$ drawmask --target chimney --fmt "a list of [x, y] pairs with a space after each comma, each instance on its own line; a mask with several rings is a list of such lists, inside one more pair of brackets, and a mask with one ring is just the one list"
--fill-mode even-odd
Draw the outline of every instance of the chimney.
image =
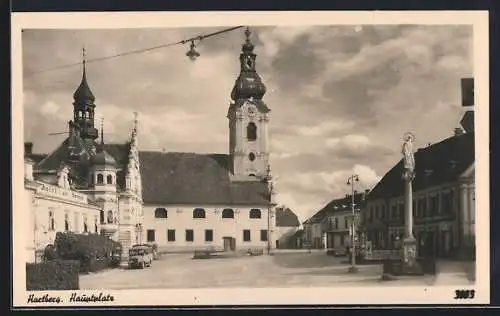
[[458, 127], [454, 129], [454, 134], [455, 136], [459, 136], [464, 134], [464, 130], [462, 128]]
[[30, 158], [26, 158], [25, 161], [25, 179], [32, 181], [34, 180], [33, 175], [33, 168], [34, 162]]
[[27, 156], [31, 155], [33, 152], [33, 142], [25, 142], [24, 145], [24, 155]]

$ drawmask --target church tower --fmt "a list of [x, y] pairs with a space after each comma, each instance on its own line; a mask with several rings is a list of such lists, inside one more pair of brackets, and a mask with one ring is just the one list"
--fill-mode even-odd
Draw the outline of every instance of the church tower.
[[79, 130], [79, 135], [84, 139], [89, 139], [94, 140], [98, 138], [98, 132], [94, 125], [95, 98], [87, 83], [86, 70], [85, 49], [83, 49], [83, 71], [81, 83], [73, 94], [74, 103], [73, 101], [74, 123]]
[[232, 174], [235, 180], [259, 180], [266, 176], [266, 171], [269, 164], [269, 149], [268, 130], [269, 114], [270, 110], [266, 104], [261, 100], [266, 92], [266, 88], [256, 70], [256, 55], [254, 52], [254, 46], [250, 39], [251, 32], [248, 27], [245, 32], [246, 40], [242, 47], [242, 51], [240, 55], [240, 73], [231, 92], [231, 103], [228, 111], [229, 127], [229, 150]]
[[95, 199], [102, 209], [100, 218], [101, 226], [101, 233], [106, 236], [115, 240], [119, 237], [116, 233], [118, 231], [119, 217], [117, 195], [117, 178], [116, 176], [117, 172], [116, 161], [105, 149], [103, 123], [101, 123], [101, 143], [96, 145], [96, 153], [90, 158], [90, 173], [89, 177], [94, 196]]

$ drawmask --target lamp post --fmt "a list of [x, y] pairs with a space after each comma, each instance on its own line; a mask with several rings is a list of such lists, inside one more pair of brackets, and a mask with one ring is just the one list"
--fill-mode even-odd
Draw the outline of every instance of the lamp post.
[[359, 182], [359, 176], [355, 174], [349, 177], [347, 183], [349, 185], [351, 185], [351, 205], [352, 211], [351, 234], [351, 265], [349, 268], [348, 272], [351, 273], [356, 273], [358, 270], [356, 266], [356, 258], [355, 260], [356, 255], [355, 234], [355, 205], [354, 188], [354, 184], [355, 182]]
[[272, 244], [274, 234], [274, 228], [273, 219], [274, 221], [273, 209], [276, 204], [275, 199], [276, 189], [273, 182], [273, 177], [271, 174], [271, 170], [270, 165], [267, 165], [265, 178], [264, 178], [267, 183], [268, 187], [269, 206], [268, 207], [268, 221], [267, 252], [269, 256], [271, 254]]

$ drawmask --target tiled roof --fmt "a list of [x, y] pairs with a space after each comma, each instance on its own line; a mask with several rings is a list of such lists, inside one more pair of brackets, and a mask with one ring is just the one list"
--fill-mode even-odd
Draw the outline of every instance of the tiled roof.
[[286, 208], [280, 207], [276, 209], [276, 226], [281, 227], [296, 227], [300, 226], [300, 223], [297, 216], [296, 215], [290, 208]]
[[[247, 205], [266, 206], [270, 204], [267, 192], [267, 184], [261, 181], [231, 181], [229, 174], [229, 156], [220, 154], [171, 153], [140, 151], [139, 155], [143, 192], [143, 202], [153, 204], [183, 204], [214, 205]], [[95, 143], [78, 138], [75, 144], [77, 152], [83, 152], [77, 165], [71, 168], [71, 173], [76, 176], [75, 181], [80, 188], [88, 185], [89, 158], [91, 154], [91, 148]], [[105, 151], [115, 159], [118, 170], [117, 175], [117, 183], [119, 188], [125, 188], [125, 175], [130, 147], [130, 143], [124, 144], [104, 144]], [[59, 147], [36, 165], [34, 169], [40, 171], [57, 170], [62, 162], [66, 162], [68, 157], [68, 138]]]
[[297, 230], [294, 235], [294, 237], [299, 238], [303, 236], [304, 235], [304, 231], [301, 229], [299, 230]]
[[[413, 182], [413, 190], [417, 191], [428, 187], [457, 181], [460, 175], [468, 169], [474, 162], [475, 153], [474, 140], [474, 133], [465, 133], [465, 134], [454, 136], [446, 139], [440, 142], [418, 150], [415, 154], [415, 179]], [[377, 199], [395, 197], [404, 195], [404, 190], [403, 181], [401, 177], [403, 169], [402, 160], [388, 172], [384, 176], [369, 194], [369, 199]]]
[[269, 205], [266, 183], [259, 181], [245, 181], [237, 182], [231, 181], [228, 170], [229, 156], [221, 154], [206, 154], [140, 151], [139, 155], [141, 166], [141, 176], [143, 180], [143, 199], [145, 203], [158, 204], [238, 205]]
[[30, 155], [26, 155], [36, 164], [37, 164], [46, 157], [47, 157], [47, 154], [28, 154]]
[[[334, 214], [339, 212], [352, 210], [351, 204], [352, 202], [352, 195], [347, 195], [342, 198], [334, 199], [321, 209], [309, 219], [306, 222], [306, 224], [314, 223], [318, 223], [322, 221], [326, 216]], [[360, 208], [362, 209], [365, 205], [366, 201], [365, 196], [366, 198], [366, 193], [354, 193], [354, 201], [356, 208]]]
[[[95, 144], [93, 140], [85, 140], [79, 137], [75, 137], [74, 140], [75, 152], [80, 153], [79, 158], [75, 165], [70, 166], [70, 172], [77, 187], [80, 188], [86, 188], [88, 185], [88, 176], [89, 164], [90, 150]], [[69, 150], [68, 146], [69, 142], [69, 137], [63, 141], [59, 147], [35, 165], [34, 170], [39, 171], [58, 170], [63, 162], [68, 165]]]

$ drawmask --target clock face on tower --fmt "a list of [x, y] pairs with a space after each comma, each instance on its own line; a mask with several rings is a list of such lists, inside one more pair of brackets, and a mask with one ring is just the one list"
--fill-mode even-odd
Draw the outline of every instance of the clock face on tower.
[[247, 56], [245, 59], [244, 64], [245, 69], [248, 70], [252, 70], [253, 68], [253, 64], [254, 66], [251, 56]]
[[249, 116], [254, 116], [255, 114], [255, 108], [252, 106], [251, 105], [248, 109], [248, 112]]

